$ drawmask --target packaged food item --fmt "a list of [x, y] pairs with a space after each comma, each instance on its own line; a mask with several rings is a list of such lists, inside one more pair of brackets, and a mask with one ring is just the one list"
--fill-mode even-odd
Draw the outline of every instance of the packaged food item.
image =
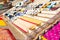
[[50, 3], [51, 2], [47, 2], [43, 7], [42, 5], [42, 8], [46, 8]]
[[20, 19], [16, 19], [18, 20], [13, 21], [13, 24], [17, 26], [17, 28], [26, 33], [29, 33], [29, 30], [35, 30], [37, 26], [31, 23], [24, 21]]
[[56, 4], [56, 2], [51, 2], [51, 4], [46, 7], [49, 8], [49, 9], [55, 6]]
[[0, 26], [6, 26], [6, 23], [4, 22], [2, 18], [0, 18]]
[[35, 19], [39, 20], [39, 22], [40, 20], [42, 24], [42, 22], [46, 22], [51, 19], [49, 18], [40, 17], [36, 16], [24, 15], [25, 16]]
[[39, 25], [41, 24], [41, 21], [36, 19], [31, 18], [26, 16], [21, 16], [20, 19], [22, 19], [26, 21], [34, 24]]

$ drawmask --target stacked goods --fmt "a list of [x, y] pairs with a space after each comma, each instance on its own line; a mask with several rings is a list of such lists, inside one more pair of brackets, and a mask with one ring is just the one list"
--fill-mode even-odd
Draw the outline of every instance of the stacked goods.
[[[40, 8], [38, 7], [38, 8], [35, 8], [36, 6], [34, 5], [34, 7], [31, 8], [31, 9], [27, 9], [27, 7], [24, 7], [23, 8], [21, 6], [23, 6], [23, 4], [22, 5], [16, 5], [21, 7], [14, 7], [3, 15], [5, 15], [5, 17], [8, 19], [8, 22], [10, 24], [11, 27], [8, 28], [11, 28], [13, 30], [13, 29], [17, 31], [18, 31], [17, 34], [14, 35], [18, 35], [19, 34], [19, 35], [21, 34], [24, 35], [25, 39], [26, 37], [29, 37], [29, 38], [34, 38], [36, 35], [39, 34], [40, 32], [42, 32], [41, 35], [45, 29], [51, 28], [49, 26], [52, 25], [56, 20], [58, 20], [59, 17], [60, 17], [60, 13], [59, 13], [60, 12], [60, 8], [57, 9], [56, 10], [50, 10], [50, 8], [55, 6], [56, 2], [49, 2], [43, 5], [40, 5], [41, 6]], [[46, 11], [46, 10], [40, 10], [41, 7], [42, 9], [44, 9], [44, 8], [48, 8], [49, 10]], [[45, 36], [42, 36], [43, 40], [47, 40], [47, 38], [45, 38]], [[32, 15], [32, 14], [36, 14], [36, 15]], [[20, 36], [17, 36], [17, 37], [20, 37]], [[26, 12], [24, 12], [25, 10]], [[21, 14], [23, 14], [22, 16]], [[27, 36], [25, 37], [25, 36]], [[21, 3], [21, 2], [20, 3]], [[19, 4], [19, 3], [18, 3]], [[33, 3], [34, 4], [34, 3]], [[39, 6], [39, 5], [38, 6]], [[38, 9], [39, 9], [39, 10]], [[27, 10], [27, 11], [26, 10]], [[41, 11], [41, 12], [40, 12]], [[59, 17], [58, 16], [59, 16]], [[52, 22], [53, 21], [53, 22]], [[14, 31], [15, 32], [15, 31]]]
[[26, 33], [28, 32], [28, 34], [30, 29], [33, 30], [37, 28], [38, 27], [34, 24], [29, 23], [20, 19], [18, 19], [13, 22], [13, 23], [16, 27], [17, 25], [17, 28]]
[[50, 2], [46, 3], [43, 7], [42, 5], [42, 8], [45, 8], [51, 3]]
[[38, 25], [42, 24], [40, 23], [42, 22], [36, 19], [31, 18], [26, 16], [21, 16], [20, 19], [22, 19], [26, 21], [34, 24]]
[[48, 18], [41, 17], [35, 16], [25, 15], [23, 16], [27, 16], [31, 18], [36, 19], [42, 22], [46, 22], [50, 19]]
[[49, 2], [42, 6], [41, 10], [40, 8], [41, 11], [45, 10], [49, 10], [54, 7], [58, 7], [56, 6], [60, 4], [59, 2], [56, 2], [52, 1], [54, 2]]
[[38, 16], [48, 18], [52, 18], [56, 16], [58, 13], [59, 15], [59, 12], [60, 8], [56, 9], [58, 10], [52, 11], [43, 11], [39, 14], [36, 15]]
[[45, 11], [46, 10], [41, 11], [41, 13], [45, 13], [56, 14], [60, 11], [60, 8], [59, 7], [55, 8], [57, 7], [53, 8], [55, 7], [51, 8], [50, 12], [49, 10]]
[[56, 2], [51, 2], [51, 4], [46, 7], [49, 8], [49, 9], [56, 5]]
[[0, 40], [16, 40], [9, 30], [5, 29], [0, 29]]

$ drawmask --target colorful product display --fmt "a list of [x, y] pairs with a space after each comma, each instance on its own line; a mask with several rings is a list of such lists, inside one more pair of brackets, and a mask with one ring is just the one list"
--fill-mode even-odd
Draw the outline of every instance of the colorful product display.
[[[37, 26], [34, 24], [29, 23], [20, 19], [16, 19], [18, 20], [13, 21], [13, 24], [17, 26], [18, 28], [24, 32], [29, 32], [30, 28], [32, 30], [36, 29]], [[19, 22], [19, 23], [18, 24], [18, 22]], [[33, 27], [34, 27], [34, 28], [33, 29]]]
[[[50, 25], [54, 25], [51, 30], [49, 30], [41, 38], [42, 38], [42, 40], [59, 40], [60, 37], [60, 33], [59, 32], [60, 32], [60, 23], [57, 24], [55, 25], [53, 23], [55, 23], [56, 22], [56, 20], [59, 20], [60, 14], [59, 13], [60, 12], [60, 8], [57, 9], [56, 10], [51, 10], [51, 8], [53, 8], [56, 5], [58, 4], [56, 2], [46, 2], [46, 3], [39, 3], [39, 4], [35, 4], [33, 1], [35, 0], [32, 0], [33, 3], [31, 3], [26, 6], [24, 5], [25, 3], [24, 2], [28, 1], [28, 0], [24, 0], [24, 2], [23, 1], [19, 2], [13, 8], [7, 11], [5, 14], [3, 14], [6, 18], [8, 22], [7, 23], [9, 23], [10, 26], [12, 27], [9, 27], [9, 28], [12, 28], [10, 30], [12, 30], [12, 32], [15, 32], [16, 31], [16, 34], [15, 33], [13, 33], [14, 35], [19, 35], [19, 36], [14, 36], [19, 38], [20, 37], [26, 40], [32, 38], [32, 39], [35, 38], [35, 36], [39, 35], [40, 31], [42, 35], [44, 30], [45, 31], [45, 29], [51, 28], [49, 27]], [[25, 35], [21, 37], [20, 35]], [[22, 40], [22, 39], [19, 39]], [[59, 15], [57, 16], [57, 15]], [[54, 20], [54, 19], [56, 19]], [[52, 21], [54, 21], [52, 22]], [[59, 17], [58, 17], [59, 16]], [[1, 24], [2, 24], [2, 23]]]
[[52, 29], [48, 30], [44, 35], [44, 37], [48, 40], [60, 40], [60, 21], [59, 23], [54, 25]]
[[42, 22], [46, 22], [50, 19], [48, 18], [40, 17], [36, 16], [24, 15], [25, 16], [35, 19], [36, 19]]
[[39, 9], [42, 11], [45, 9], [46, 11], [48, 9], [49, 10], [59, 4], [60, 3], [54, 2], [50, 2], [46, 3], [43, 7], [42, 5], [42, 8]]

